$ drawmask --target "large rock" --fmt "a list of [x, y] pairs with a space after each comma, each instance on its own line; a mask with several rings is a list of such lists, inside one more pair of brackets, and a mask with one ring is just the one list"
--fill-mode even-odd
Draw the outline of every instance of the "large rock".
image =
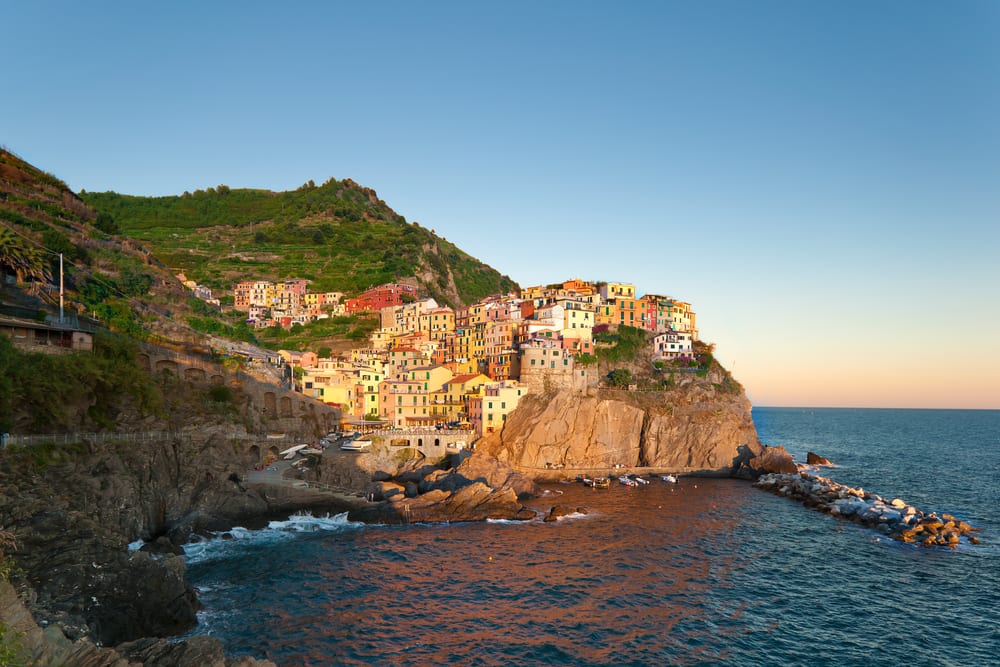
[[412, 499], [408, 499], [395, 505], [391, 510], [407, 521], [432, 522], [480, 521], [488, 519], [525, 519], [533, 517], [534, 513], [526, 510], [518, 501], [517, 494], [510, 488], [495, 490], [483, 483], [477, 481], [464, 486], [453, 492], [442, 489], [433, 490]]
[[454, 470], [443, 473], [439, 471], [431, 474], [424, 480], [426, 488], [455, 491], [476, 482], [480, 482], [493, 489], [501, 490], [512, 489], [517, 497], [524, 498], [537, 495], [541, 489], [527, 476], [518, 472], [510, 465], [478, 451], [468, 457]]
[[715, 390], [711, 384], [692, 384], [681, 390], [655, 393], [625, 392], [580, 394], [570, 391], [558, 391], [524, 397], [501, 431], [486, 436], [477, 443], [477, 452], [485, 453], [539, 478], [565, 475], [575, 470], [606, 470], [614, 465], [661, 467], [679, 473], [732, 474], [741, 458], [741, 447], [756, 455], [760, 447], [750, 413], [750, 404], [743, 393], [726, 393]]
[[56, 665], [99, 667], [133, 667], [139, 665], [150, 667], [201, 667], [205, 666], [234, 667], [276, 667], [274, 662], [249, 658], [225, 658], [220, 640], [208, 637], [196, 637], [181, 642], [147, 638], [121, 644], [113, 648], [100, 647], [85, 638], [68, 636], [62, 624], [54, 623], [43, 629], [36, 624], [32, 616], [9, 583], [0, 582], [0, 624], [18, 638], [16, 651], [23, 663], [39, 666]]
[[762, 453], [750, 461], [749, 466], [760, 473], [777, 473], [794, 474], [799, 471], [791, 455], [781, 446], [764, 446]]
[[808, 452], [806, 459], [807, 464], [812, 465], [831, 465], [831, 462], [827, 459], [813, 452]]

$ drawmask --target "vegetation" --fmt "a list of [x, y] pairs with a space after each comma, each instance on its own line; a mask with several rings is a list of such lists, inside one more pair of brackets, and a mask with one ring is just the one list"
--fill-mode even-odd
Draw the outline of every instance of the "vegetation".
[[643, 356], [649, 353], [647, 349], [648, 344], [646, 330], [624, 325], [620, 325], [614, 334], [607, 329], [595, 329], [594, 338], [595, 343], [611, 344], [610, 346], [602, 345], [596, 345], [596, 354], [599, 360], [610, 362], [626, 362], [639, 360]]
[[21, 430], [48, 432], [56, 430], [68, 430], [81, 425], [72, 423], [73, 407], [85, 401], [87, 417], [99, 428], [114, 428], [123, 395], [128, 395], [143, 411], [156, 412], [161, 403], [161, 396], [151, 376], [138, 368], [134, 363], [136, 344], [123, 337], [105, 334], [96, 336], [94, 353], [77, 353], [62, 355], [21, 352], [6, 337], [0, 336], [0, 432], [14, 430], [16, 415], [31, 415]]
[[619, 368], [611, 371], [607, 374], [606, 379], [609, 386], [616, 387], [626, 387], [633, 383], [632, 373], [629, 369]]
[[16, 275], [19, 281], [37, 281], [46, 283], [51, 280], [48, 258], [40, 247], [25, 237], [4, 226], [0, 226], [0, 268]]
[[514, 282], [466, 254], [446, 240], [393, 212], [373, 191], [348, 180], [329, 180], [321, 186], [309, 183], [290, 193], [219, 186], [171, 197], [135, 197], [111, 192], [82, 194], [84, 201], [98, 211], [98, 218], [149, 244], [160, 260], [213, 289], [230, 289], [235, 281], [254, 278], [274, 280], [296, 277], [310, 279], [314, 291], [340, 291], [354, 295], [374, 285], [431, 272], [432, 277], [421, 285], [424, 292], [448, 303], [451, 277], [462, 302], [470, 302], [488, 294], [506, 292], [517, 286]]
[[368, 340], [372, 332], [378, 328], [379, 323], [377, 315], [353, 315], [327, 318], [301, 325], [295, 324], [288, 330], [273, 326], [257, 332], [258, 344], [274, 350], [280, 349], [309, 350], [319, 352], [321, 348], [326, 348], [327, 356], [331, 350], [329, 341], [344, 340], [354, 343], [360, 343]]
[[4, 623], [0, 622], [0, 667], [19, 667], [23, 665], [27, 665], [22, 655], [23, 651], [19, 637], [13, 634], [12, 629]]
[[16, 541], [13, 534], [8, 531], [0, 530], [0, 582], [7, 581], [14, 567], [14, 564], [9, 554], [16, 549]]

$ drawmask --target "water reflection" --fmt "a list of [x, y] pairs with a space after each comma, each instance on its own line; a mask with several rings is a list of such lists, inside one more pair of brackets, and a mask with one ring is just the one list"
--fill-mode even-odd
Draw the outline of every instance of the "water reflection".
[[[281, 664], [509, 664], [518, 662], [590, 664], [671, 662], [675, 664], [727, 659], [718, 636], [736, 632], [743, 606], [720, 595], [742, 568], [734, 534], [750, 489], [745, 483], [722, 480], [684, 481], [678, 485], [655, 483], [636, 489], [593, 490], [577, 485], [560, 485], [557, 503], [588, 508], [588, 516], [551, 523], [391, 527], [366, 530], [332, 539], [296, 583], [294, 612], [272, 619], [273, 638], [266, 653]], [[536, 502], [536, 509], [547, 510], [553, 499]]]

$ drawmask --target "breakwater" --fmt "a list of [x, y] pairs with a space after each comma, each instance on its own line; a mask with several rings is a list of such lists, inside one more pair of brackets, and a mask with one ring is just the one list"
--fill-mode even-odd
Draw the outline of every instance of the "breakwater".
[[755, 482], [755, 486], [771, 492], [798, 500], [807, 506], [840, 518], [848, 519], [877, 530], [896, 540], [908, 543], [919, 543], [925, 547], [944, 546], [955, 548], [963, 542], [976, 544], [980, 541], [973, 533], [979, 530], [949, 514], [926, 513], [898, 498], [887, 501], [880, 496], [866, 491], [862, 488], [853, 488], [820, 476], [801, 472], [797, 474], [775, 473], [763, 475]]

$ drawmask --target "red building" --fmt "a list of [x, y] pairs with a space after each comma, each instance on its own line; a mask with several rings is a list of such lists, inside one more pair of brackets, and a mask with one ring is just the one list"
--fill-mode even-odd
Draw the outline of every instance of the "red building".
[[369, 289], [356, 297], [346, 301], [345, 306], [346, 313], [351, 314], [362, 312], [378, 312], [381, 308], [400, 305], [417, 298], [416, 288], [410, 285], [389, 283]]

